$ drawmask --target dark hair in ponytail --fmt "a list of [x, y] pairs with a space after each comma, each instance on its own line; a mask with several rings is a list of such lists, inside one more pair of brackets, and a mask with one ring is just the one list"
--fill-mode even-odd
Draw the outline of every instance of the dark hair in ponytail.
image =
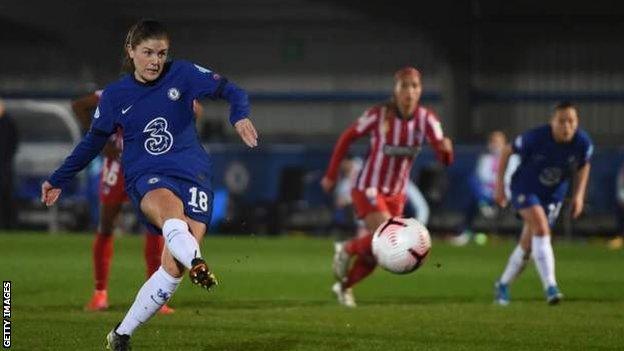
[[123, 53], [122, 70], [127, 73], [133, 73], [135, 68], [132, 60], [127, 53], [127, 48], [129, 47], [133, 49], [145, 40], [152, 39], [164, 39], [169, 41], [169, 35], [164, 25], [156, 20], [145, 19], [137, 22], [128, 31], [123, 47]]

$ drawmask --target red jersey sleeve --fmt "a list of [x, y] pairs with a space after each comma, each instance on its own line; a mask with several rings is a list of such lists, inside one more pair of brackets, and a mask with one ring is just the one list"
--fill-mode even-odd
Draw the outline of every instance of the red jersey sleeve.
[[348, 128], [340, 136], [334, 148], [330, 162], [326, 172], [325, 177], [335, 181], [338, 175], [339, 166], [353, 141], [371, 132], [377, 124], [381, 112], [377, 106], [366, 111]]
[[436, 156], [439, 161], [445, 165], [450, 165], [453, 161], [454, 157], [453, 152], [442, 150], [441, 145], [444, 136], [439, 118], [432, 111], [428, 111], [426, 116], [425, 129], [425, 134], [427, 141], [433, 148], [435, 152]]

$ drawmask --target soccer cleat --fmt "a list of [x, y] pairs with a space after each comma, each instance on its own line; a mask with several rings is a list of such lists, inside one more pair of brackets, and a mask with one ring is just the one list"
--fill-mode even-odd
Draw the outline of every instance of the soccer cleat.
[[507, 306], [510, 302], [510, 298], [507, 284], [504, 284], [499, 281], [498, 280], [495, 284], [495, 303], [496, 303], [501, 306]]
[[345, 244], [340, 242], [335, 242], [334, 247], [335, 251], [333, 259], [333, 269], [335, 277], [340, 283], [346, 278], [349, 267], [350, 261], [350, 255], [346, 252], [345, 248]]
[[122, 351], [131, 350], [130, 339], [130, 335], [121, 335], [116, 332], [116, 330], [119, 325], [118, 323], [117, 326], [110, 331], [106, 337], [106, 350], [118, 351]]
[[546, 299], [548, 304], [550, 305], [554, 305], [558, 304], [563, 297], [563, 295], [556, 286], [552, 285], [554, 286], [549, 286], [546, 291]]
[[175, 311], [176, 310], [172, 308], [165, 304], [159, 309], [158, 313], [164, 315], [169, 315], [174, 313]]
[[351, 288], [343, 289], [341, 282], [337, 282], [332, 286], [332, 290], [336, 296], [339, 303], [340, 304], [346, 307], [353, 308], [357, 306], [355, 300], [353, 293]]
[[451, 245], [456, 246], [465, 246], [469, 243], [473, 236], [472, 232], [468, 230], [464, 230], [464, 231], [457, 235], [451, 238], [450, 241]]
[[85, 306], [85, 310], [90, 311], [102, 311], [108, 309], [108, 305], [107, 292], [106, 290], [95, 290], [93, 295], [89, 303]]
[[199, 285], [209, 290], [218, 284], [217, 278], [215, 276], [209, 269], [205, 261], [201, 258], [194, 258], [191, 263], [192, 266], [189, 272], [189, 276], [193, 284]]

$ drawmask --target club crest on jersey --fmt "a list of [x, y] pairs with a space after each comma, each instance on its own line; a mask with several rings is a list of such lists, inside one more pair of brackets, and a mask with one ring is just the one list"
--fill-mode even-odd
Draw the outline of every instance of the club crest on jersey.
[[539, 181], [545, 186], [551, 187], [559, 184], [562, 178], [563, 173], [561, 169], [556, 167], [550, 167], [543, 169], [539, 176]]
[[180, 97], [180, 92], [177, 88], [173, 87], [168, 90], [168, 98], [173, 101], [177, 101]]

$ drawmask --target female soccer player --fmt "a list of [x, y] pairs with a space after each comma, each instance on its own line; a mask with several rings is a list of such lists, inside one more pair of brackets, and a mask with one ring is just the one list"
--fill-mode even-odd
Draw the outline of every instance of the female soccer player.
[[364, 220], [368, 234], [335, 246], [334, 271], [337, 281], [331, 288], [341, 304], [350, 307], [356, 306], [351, 287], [370, 274], [377, 265], [372, 253], [372, 234], [380, 224], [393, 216], [402, 216], [406, 197], [405, 193], [412, 163], [426, 139], [434, 149], [437, 157], [444, 165], [449, 165], [453, 159], [452, 141], [444, 136], [438, 119], [432, 111], [419, 105], [422, 89], [420, 72], [412, 67], [406, 67], [395, 72], [394, 97], [390, 102], [370, 108], [350, 127], [341, 135], [334, 149], [330, 164], [320, 184], [328, 193], [335, 184], [339, 165], [352, 142], [357, 139], [366, 135], [370, 136], [370, 149], [364, 165], [359, 174], [356, 186], [352, 190], [352, 197], [357, 216]]
[[[123, 204], [129, 201], [124, 185], [124, 177], [120, 159], [123, 146], [123, 132], [118, 129], [110, 138], [103, 150], [103, 166], [101, 171], [99, 187], [99, 218], [97, 230], [92, 249], [95, 287], [92, 297], [85, 308], [89, 311], [101, 311], [108, 308], [108, 280], [113, 252], [113, 230]], [[148, 278], [160, 267], [164, 241], [160, 232], [151, 232], [146, 229], [144, 245], [144, 257], [146, 265], [146, 277]], [[102, 91], [98, 90], [92, 93], [79, 98], [72, 102], [72, 109], [84, 130], [89, 130], [93, 113], [99, 102]], [[194, 99], [193, 106], [196, 119], [200, 118], [202, 111], [201, 105]], [[158, 311], [163, 314], [170, 314], [175, 311], [166, 304]]]
[[206, 68], [181, 60], [167, 61], [170, 43], [168, 33], [161, 23], [150, 20], [143, 20], [134, 25], [128, 33], [125, 43], [126, 60], [131, 72], [105, 88], [93, 117], [91, 129], [66, 160], [42, 186], [42, 200], [48, 207], [56, 202], [63, 186], [95, 157], [118, 127], [122, 127], [124, 147], [122, 163], [126, 179], [126, 190], [142, 221], [154, 231], [162, 230], [165, 241], [161, 266], [143, 285], [123, 320], [107, 336], [107, 346], [114, 350], [129, 350], [130, 336], [138, 326], [148, 321], [171, 297], [180, 283], [184, 270], [188, 268], [190, 278], [193, 283], [209, 289], [218, 283], [202, 257], [199, 244], [210, 221], [212, 207], [211, 172], [211, 160], [198, 141], [192, 110], [193, 100], [203, 97], [227, 99], [231, 106], [230, 121], [248, 147], [257, 147], [257, 132], [248, 117], [250, 111], [247, 94], [231, 82]]
[[509, 258], [507, 265], [502, 275], [495, 285], [495, 301], [501, 305], [507, 305], [510, 300], [508, 288], [514, 279], [522, 272], [532, 252], [534, 261], [545, 291], [548, 304], [557, 304], [563, 296], [558, 288], [555, 276], [555, 261], [551, 241], [551, 227], [557, 218], [571, 179], [573, 184], [571, 203], [572, 218], [576, 218], [581, 214], [590, 170], [590, 160], [593, 150], [592, 141], [586, 132], [578, 128], [578, 111], [573, 104], [566, 102], [556, 106], [549, 125], [545, 125], [532, 129], [517, 137], [512, 146], [507, 145], [502, 153], [498, 172], [495, 199], [498, 204], [503, 207], [508, 203], [504, 188], [504, 175], [510, 155], [514, 152], [520, 156], [521, 162], [512, 176], [511, 185], [511, 201], [523, 221], [523, 227], [519, 242]]

